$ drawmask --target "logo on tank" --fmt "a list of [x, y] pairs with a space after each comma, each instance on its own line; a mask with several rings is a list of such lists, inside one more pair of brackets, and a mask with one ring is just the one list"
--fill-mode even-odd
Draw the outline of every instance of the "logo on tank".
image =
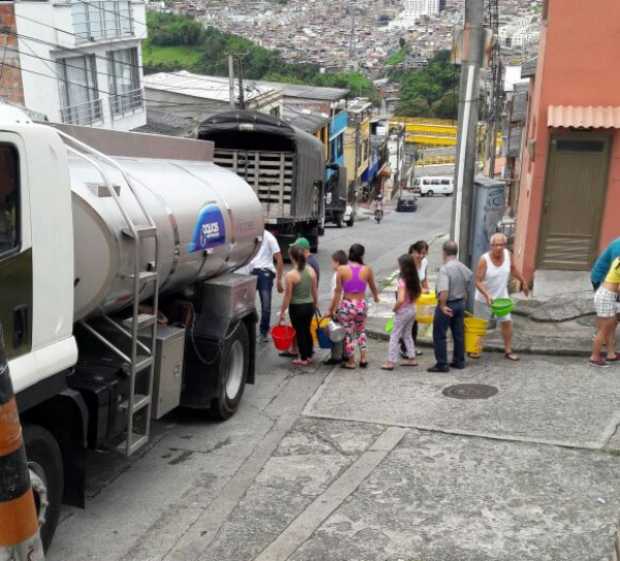
[[194, 229], [191, 243], [189, 243], [187, 249], [189, 253], [203, 251], [224, 244], [226, 240], [226, 232], [224, 218], [218, 206], [214, 204], [208, 204], [199, 213]]

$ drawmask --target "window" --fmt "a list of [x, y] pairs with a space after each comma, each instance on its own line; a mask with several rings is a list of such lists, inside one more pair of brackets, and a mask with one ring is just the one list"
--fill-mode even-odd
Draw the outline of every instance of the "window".
[[84, 41], [94, 41], [119, 37], [133, 34], [133, 18], [129, 0], [121, 0], [74, 0], [71, 7], [75, 34]]
[[441, 185], [450, 185], [450, 180], [448, 179], [445, 179], [441, 180]]
[[121, 116], [134, 111], [143, 107], [143, 99], [138, 68], [138, 53], [137, 48], [126, 49], [108, 52], [108, 66], [111, 112], [113, 116]]
[[275, 107], [271, 109], [269, 113], [272, 117], [279, 119], [280, 117], [280, 109], [279, 107]]
[[19, 247], [20, 239], [19, 202], [19, 160], [17, 151], [12, 145], [6, 144], [0, 144], [0, 256]]
[[339, 135], [330, 142], [330, 153], [331, 161], [336, 161], [343, 157], [344, 148], [343, 143], [343, 135]]
[[102, 120], [102, 110], [99, 96], [96, 73], [96, 59], [92, 54], [87, 56], [66, 58], [58, 61], [62, 104], [61, 109], [61, 115], [63, 123], [82, 125], [89, 125]]

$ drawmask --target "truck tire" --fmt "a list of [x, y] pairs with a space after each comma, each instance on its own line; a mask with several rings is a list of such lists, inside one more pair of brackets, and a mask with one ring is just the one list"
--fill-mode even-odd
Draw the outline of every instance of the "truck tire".
[[[39, 476], [46, 487], [49, 504], [47, 509], [45, 522], [40, 529], [40, 534], [44, 549], [47, 550], [52, 541], [59, 519], [64, 489], [64, 473], [62, 455], [60, 448], [54, 436], [46, 429], [37, 425], [24, 425], [23, 436], [29, 468]], [[38, 494], [35, 490], [35, 500], [38, 512], [40, 502]]]
[[347, 223], [347, 227], [353, 227], [355, 223], [355, 217], [353, 213], [351, 216], [351, 217]]
[[212, 418], [219, 421], [225, 421], [234, 415], [238, 409], [243, 395], [248, 374], [250, 345], [247, 329], [244, 323], [240, 322], [235, 329], [232, 336], [224, 342], [224, 347], [218, 364], [220, 384], [217, 397], [213, 399], [209, 413]]
[[307, 238], [310, 244], [310, 251], [315, 254], [318, 252], [319, 242], [319, 236], [317, 235], [312, 235]]
[[343, 214], [341, 213], [337, 213], [335, 217], [335, 221], [337, 228], [342, 228], [343, 226]]

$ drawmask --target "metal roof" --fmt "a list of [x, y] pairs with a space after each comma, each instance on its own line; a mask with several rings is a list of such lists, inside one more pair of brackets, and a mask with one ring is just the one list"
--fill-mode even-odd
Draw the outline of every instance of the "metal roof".
[[548, 127], [597, 128], [620, 128], [620, 106], [549, 106], [548, 111]]
[[292, 125], [310, 133], [314, 133], [320, 129], [328, 125], [330, 121], [328, 118], [318, 113], [312, 113], [301, 111], [292, 110], [289, 108], [285, 108], [283, 115], [284, 120], [292, 124]]
[[275, 88], [281, 90], [284, 97], [292, 97], [312, 100], [327, 101], [337, 101], [346, 97], [349, 93], [348, 89], [303, 85], [284, 83], [256, 80], [246, 80], [246, 82], [269, 88]]
[[[226, 102], [230, 102], [230, 87], [228, 78], [196, 74], [186, 71], [179, 71], [175, 72], [163, 72], [144, 76], [144, 88], [158, 90], [198, 98]], [[263, 96], [281, 92], [278, 88], [246, 82], [244, 89], [245, 99], [249, 101]], [[238, 84], [235, 84], [235, 97], [239, 95]]]

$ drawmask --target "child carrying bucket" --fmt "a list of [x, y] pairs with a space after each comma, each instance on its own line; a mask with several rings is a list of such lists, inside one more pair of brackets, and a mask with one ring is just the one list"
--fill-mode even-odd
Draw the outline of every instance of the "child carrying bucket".
[[382, 366], [383, 370], [392, 371], [398, 363], [399, 355], [399, 340], [403, 340], [406, 348], [407, 358], [401, 365], [406, 366], [417, 367], [415, 346], [412, 335], [412, 329], [416, 316], [415, 304], [421, 293], [421, 286], [416, 266], [409, 255], [402, 255], [399, 259], [400, 276], [398, 286], [397, 299], [393, 309], [395, 313], [394, 320], [394, 325], [390, 336], [388, 356], [387, 362]]

